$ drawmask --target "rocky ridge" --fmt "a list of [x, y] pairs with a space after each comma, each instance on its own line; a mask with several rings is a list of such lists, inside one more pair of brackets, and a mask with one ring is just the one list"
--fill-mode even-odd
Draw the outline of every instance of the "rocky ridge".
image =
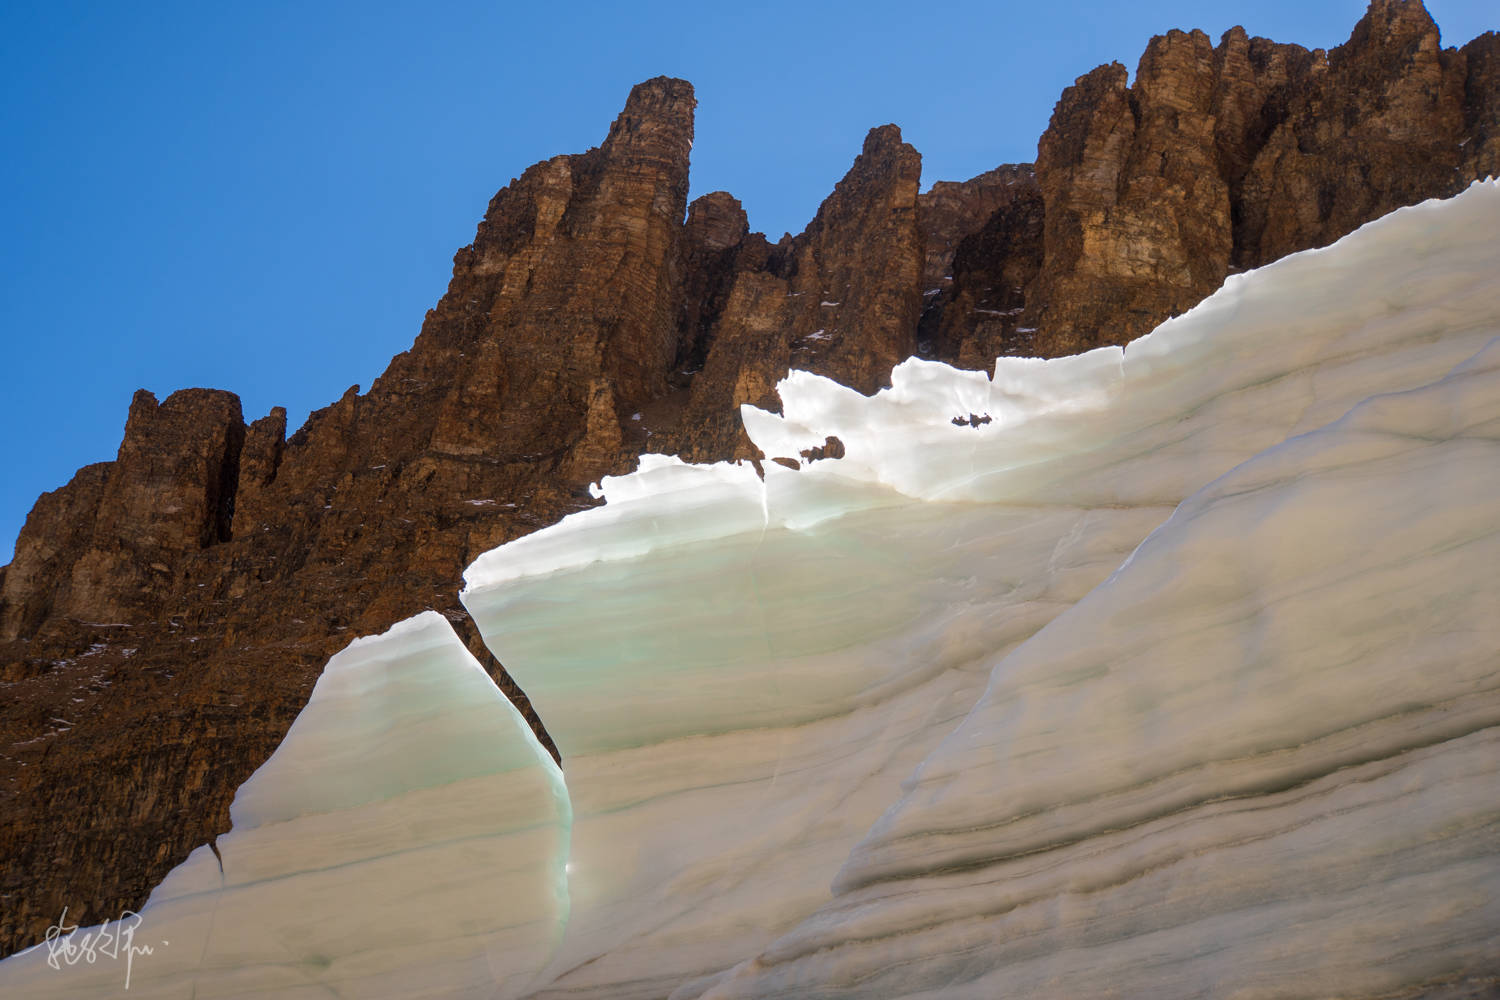
[[773, 385], [792, 366], [825, 374], [867, 393], [879, 389], [892, 365], [914, 353], [981, 369], [997, 354], [1055, 355], [1128, 340], [1201, 300], [1231, 273], [1331, 241], [1383, 213], [1500, 172], [1500, 35], [1445, 49], [1419, 0], [1375, 0], [1345, 45], [1325, 53], [1227, 31], [1216, 47], [1202, 32], [1170, 32], [1151, 41], [1132, 80], [1119, 63], [1092, 70], [1062, 94], [1033, 165], [1010, 165], [920, 194], [920, 156], [891, 124], [875, 129], [804, 233], [770, 245], [724, 191], [686, 203], [695, 100], [687, 82], [660, 78], [637, 85], [599, 148], [537, 163], [496, 195], [416, 340], [363, 395], [354, 387], [288, 438], [282, 409], [247, 425], [233, 394], [201, 389], [133, 399], [117, 460], [89, 466], [37, 502], [0, 577], [0, 901], [0, 954], [34, 943], [64, 907], [82, 925], [139, 905], [152, 885], [190, 850], [227, 828], [232, 793], [280, 742], [327, 657], [348, 641], [429, 607], [445, 613], [543, 735], [522, 694], [474, 637], [456, 597], [462, 568], [478, 554], [590, 504], [588, 483], [629, 469], [640, 451], [675, 451], [691, 459], [814, 460], [842, 449], [834, 439], [816, 456], [758, 456], [738, 426], [739, 403], [778, 407]]

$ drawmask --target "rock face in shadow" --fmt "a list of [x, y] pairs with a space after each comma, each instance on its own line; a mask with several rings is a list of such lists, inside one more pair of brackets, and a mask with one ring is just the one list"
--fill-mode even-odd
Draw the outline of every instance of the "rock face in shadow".
[[1474, 39], [1461, 49], [1466, 70], [1464, 107], [1463, 152], [1458, 172], [1461, 177], [1480, 177], [1500, 174], [1500, 34], [1490, 31]]
[[984, 370], [991, 368], [994, 358], [1004, 353], [1033, 353], [1023, 319], [1027, 290], [1038, 277], [1043, 257], [1043, 198], [1033, 170], [1028, 166], [1009, 167], [1009, 183], [990, 216], [976, 229], [964, 235], [955, 247], [947, 281], [930, 292], [920, 329], [925, 354], [965, 368]]
[[963, 182], [938, 181], [919, 197], [919, 225], [924, 241], [924, 263], [922, 277], [924, 300], [941, 291], [952, 278], [954, 257], [962, 240], [972, 235], [1002, 208], [1012, 204], [1020, 192], [1034, 186], [1034, 173], [1031, 164], [1005, 164]]
[[[662, 426], [650, 449], [673, 451], [695, 461], [751, 457], [753, 449], [739, 425], [738, 408], [743, 403], [780, 409], [773, 387], [792, 367], [820, 372], [868, 394], [886, 384], [892, 366], [914, 353], [925, 247], [917, 216], [921, 158], [892, 124], [871, 130], [849, 172], [839, 181], [805, 232], [771, 248], [760, 234], [746, 234], [738, 216], [719, 230], [725, 243], [731, 231], [741, 234], [737, 244], [718, 249], [721, 270], [712, 294], [696, 309], [694, 329], [686, 333], [703, 359], [675, 423]], [[693, 218], [707, 219], [726, 210], [720, 192], [694, 202]]]
[[[1447, 194], [1500, 167], [1500, 42], [1494, 32], [1448, 50], [1418, 1], [1376, 0], [1347, 43], [1325, 54], [1228, 31], [1216, 47], [1200, 32], [1172, 32], [1151, 41], [1132, 81], [1119, 63], [1094, 69], [1061, 96], [1034, 165], [1009, 165], [920, 193], [921, 158], [893, 124], [874, 128], [803, 234], [770, 244], [726, 191], [687, 201], [695, 99], [689, 83], [660, 77], [636, 86], [599, 147], [535, 164], [495, 195], [415, 341], [363, 395], [356, 385], [290, 435], [281, 407], [247, 425], [232, 393], [195, 389], [132, 401], [120, 453], [39, 499], [0, 578], [0, 744], [1, 954], [36, 942], [63, 909], [83, 925], [137, 905], [166, 870], [227, 826], [234, 789], [275, 749], [327, 659], [350, 640], [431, 607], [445, 614], [544, 738], [542, 720], [478, 640], [456, 599], [462, 570], [477, 554], [592, 504], [588, 483], [630, 469], [641, 451], [677, 452], [695, 461], [758, 457], [738, 422], [741, 403], [780, 408], [773, 386], [792, 367], [822, 373], [869, 394], [883, 386], [893, 365], [913, 354], [984, 369], [1000, 354], [1054, 355], [1129, 340], [1209, 294], [1229, 273], [1330, 241], [1396, 206]], [[835, 455], [834, 442], [802, 459]]]

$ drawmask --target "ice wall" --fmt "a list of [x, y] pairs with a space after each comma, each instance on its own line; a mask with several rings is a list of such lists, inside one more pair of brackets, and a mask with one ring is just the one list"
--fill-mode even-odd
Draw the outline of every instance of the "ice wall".
[[[910, 360], [873, 399], [799, 372], [782, 383], [783, 415], [744, 410], [746, 428], [768, 456], [792, 459], [838, 436], [846, 457], [753, 469], [646, 456], [637, 473], [600, 484], [608, 504], [485, 554], [469, 569], [463, 597], [492, 648], [530, 694], [567, 760], [568, 783], [440, 615], [426, 613], [334, 656], [282, 746], [237, 794], [230, 834], [197, 851], [154, 892], [133, 932], [130, 996], [755, 997], [1466, 996], [1491, 987], [1500, 960], [1500, 456], [1500, 184], [1382, 218], [1337, 244], [1234, 279], [1201, 306], [1127, 346], [1059, 360], [1000, 359], [992, 377]], [[49, 967], [45, 946], [0, 963], [0, 993], [30, 997], [89, 997], [122, 992], [125, 959]]]
[[1500, 335], [1479, 355], [1430, 387], [1365, 400], [1340, 421], [1272, 448], [1191, 496], [1108, 581], [998, 664], [977, 707], [907, 781], [901, 800], [858, 845], [835, 881], [836, 899], [712, 990], [707, 997], [1165, 997], [1402, 996], [1470, 979], [1479, 987], [1500, 972], [1500, 565]]
[[0, 963], [0, 993], [8, 997], [469, 997], [512, 997], [522, 995], [560, 937], [567, 906], [563, 872], [569, 817], [561, 774], [520, 717], [439, 614], [429, 611], [373, 638], [357, 639], [329, 661], [306, 706], [273, 756], [240, 788], [232, 806], [233, 829], [216, 841], [221, 863], [207, 845], [198, 849], [155, 889], [132, 932], [135, 945], [153, 949], [129, 960], [118, 951], [70, 963], [41, 946]]
[[[1471, 966], [1500, 931], [1494, 908], [1444, 897], [1456, 885], [1491, 886], [1497, 866], [1492, 725], [1496, 595], [1482, 577], [1494, 553], [1459, 542], [1500, 528], [1489, 472], [1466, 481], [1475, 462], [1494, 463], [1480, 406], [1500, 319], [1500, 190], [1493, 182], [1380, 219], [1337, 244], [1234, 279], [1198, 308], [1128, 346], [1055, 361], [1001, 359], [992, 378], [909, 360], [873, 400], [801, 372], [782, 383], [783, 416], [745, 409], [746, 429], [769, 457], [793, 457], [837, 435], [848, 454], [798, 468], [695, 467], [649, 455], [638, 473], [600, 484], [607, 504], [484, 555], [469, 569], [464, 599], [492, 647], [530, 695], [566, 757], [574, 814], [570, 926], [539, 997], [862, 996], [1119, 993], [1111, 977], [1161, 995], [1218, 995], [1215, 981], [1293, 993], [1316, 948], [1344, 949], [1328, 968], [1368, 967], [1361, 990]], [[1452, 425], [1407, 414], [1371, 424], [1405, 390], [1420, 390], [1415, 412], [1453, 412]], [[1404, 963], [1389, 947], [1407, 912], [1425, 959]], [[1383, 886], [1401, 909], [1340, 924], [1343, 906], [1371, 909]], [[1139, 874], [1146, 896], [1089, 894]], [[1378, 825], [1352, 840], [1347, 812], [1369, 808]], [[1193, 499], [1105, 586], [1094, 591], [1189, 496]], [[1175, 850], [1197, 866], [1146, 879]], [[1275, 910], [1275, 889], [1300, 883], [1312, 888]], [[1306, 920], [1316, 938], [1273, 928]], [[1409, 809], [1429, 818], [1387, 825]]]

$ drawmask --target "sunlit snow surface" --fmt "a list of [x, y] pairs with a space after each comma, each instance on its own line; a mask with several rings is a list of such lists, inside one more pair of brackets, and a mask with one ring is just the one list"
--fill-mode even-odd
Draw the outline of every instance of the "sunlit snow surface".
[[1055, 361], [1000, 359], [994, 379], [909, 360], [874, 400], [804, 373], [783, 382], [784, 418], [745, 408], [746, 429], [770, 458], [841, 438], [848, 457], [800, 468], [691, 467], [660, 457], [601, 487], [608, 504], [484, 555], [469, 570], [464, 598], [491, 646], [530, 695], [563, 751], [574, 813], [570, 926], [538, 996], [1210, 996], [1369, 995], [1500, 966], [1500, 677], [1500, 461], [1495, 338], [1500, 332], [1500, 191], [1493, 183], [1385, 218], [1336, 245], [1234, 279], [1198, 308], [1129, 346]]
[[382, 636], [357, 640], [330, 660], [303, 711], [271, 758], [239, 789], [231, 809], [233, 830], [217, 840], [224, 871], [207, 845], [198, 849], [154, 891], [134, 932], [134, 943], [153, 950], [130, 961], [128, 993], [124, 955], [49, 962], [45, 946], [0, 963], [0, 995], [20, 997], [450, 997], [503, 998], [522, 994], [556, 942], [566, 915], [565, 887], [559, 883], [569, 821], [561, 774], [520, 717], [440, 615], [430, 612], [398, 624]]
[[[488, 553], [469, 568], [464, 598], [491, 647], [529, 694], [565, 756], [566, 782], [439, 615], [423, 615], [335, 656], [283, 746], [240, 791], [219, 862], [203, 847], [157, 888], [135, 940], [172, 944], [135, 960], [131, 996], [755, 997], [1261, 997], [1466, 995], [1500, 972], [1500, 340], [1500, 188], [1494, 182], [1384, 218], [1335, 245], [1235, 278], [1203, 305], [1130, 345], [1052, 361], [1000, 359], [993, 378], [909, 360], [874, 399], [799, 372], [782, 383], [783, 416], [744, 409], [745, 427], [767, 456], [793, 458], [837, 435], [846, 458], [754, 469], [645, 456], [637, 473], [600, 484], [608, 503]], [[36, 950], [0, 964], [5, 996], [97, 996], [119, 991], [119, 964], [49, 970]]]

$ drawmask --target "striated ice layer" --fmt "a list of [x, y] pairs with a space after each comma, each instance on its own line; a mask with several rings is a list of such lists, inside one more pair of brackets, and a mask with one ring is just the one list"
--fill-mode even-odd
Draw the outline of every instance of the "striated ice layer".
[[783, 415], [744, 410], [746, 428], [769, 457], [793, 458], [838, 436], [846, 457], [765, 470], [646, 456], [638, 473], [601, 483], [607, 504], [486, 554], [469, 569], [465, 599], [490, 643], [530, 693], [568, 760], [570, 786], [440, 615], [422, 615], [336, 655], [278, 752], [238, 792], [231, 833], [195, 852], [155, 890], [130, 943], [153, 950], [50, 969], [44, 947], [0, 963], [4, 995], [55, 997], [134, 996], [832, 997], [1474, 995], [1500, 969], [1500, 591], [1492, 568], [1500, 562], [1500, 187], [1488, 182], [1451, 201], [1401, 211], [1334, 245], [1232, 280], [1204, 305], [1128, 346], [1052, 361], [1000, 359], [992, 378], [911, 360], [874, 399], [798, 372], [782, 383]]
[[441, 615], [431, 611], [398, 624], [381, 636], [356, 640], [329, 661], [307, 704], [272, 757], [239, 789], [231, 809], [233, 829], [215, 842], [223, 865], [207, 845], [196, 850], [154, 890], [132, 934], [135, 945], [153, 949], [130, 960], [129, 993], [124, 992], [127, 964], [124, 954], [49, 966], [46, 945], [0, 962], [0, 994], [44, 997], [514, 997], [523, 994], [559, 939], [568, 908], [563, 873], [570, 814], [560, 770]]
[[563, 571], [494, 603], [470, 599], [477, 620], [508, 623], [489, 640], [498, 653], [528, 667], [522, 674], [564, 755], [575, 820], [570, 867], [572, 918], [547, 996], [665, 996], [685, 979], [726, 967], [828, 898], [827, 884], [853, 843], [899, 792], [898, 783], [963, 716], [983, 688], [987, 656], [1021, 641], [1111, 571], [1119, 555], [1166, 512], [1125, 514], [1089, 533], [1087, 511], [984, 511], [965, 505], [913, 504], [852, 514], [805, 532], [762, 530], [703, 547], [662, 550], [636, 564], [599, 563], [580, 575]]
[[[993, 378], [912, 360], [872, 399], [803, 372], [782, 382], [783, 415], [743, 409], [747, 431], [769, 458], [792, 457], [838, 436], [847, 456], [765, 471], [647, 456], [639, 473], [602, 482], [606, 505], [485, 554], [469, 568], [464, 599], [489, 643], [532, 698], [565, 756], [574, 813], [568, 930], [538, 997], [1144, 995], [1278, 995], [1342, 991], [1336, 970], [1298, 986], [1307, 969], [1361, 970], [1349, 988], [1372, 994], [1475, 966], [1500, 931], [1492, 902], [1500, 839], [1494, 824], [1495, 589], [1481, 577], [1498, 553], [1475, 542], [1500, 528], [1484, 396], [1497, 396], [1486, 344], [1500, 332], [1500, 187], [1489, 181], [1450, 201], [1402, 210], [1331, 246], [1229, 280], [1215, 297], [1130, 345], [1057, 360], [999, 359]], [[1374, 398], [1414, 390], [1410, 407]]]
[[836, 899], [705, 995], [711, 997], [1397, 996], [1500, 971], [1500, 557], [1500, 335], [1479, 355], [1430, 387], [1365, 400], [1340, 421], [1272, 448], [1190, 497], [1106, 583], [997, 664], [979, 705], [907, 781], [903, 797], [853, 852], [835, 882]]

